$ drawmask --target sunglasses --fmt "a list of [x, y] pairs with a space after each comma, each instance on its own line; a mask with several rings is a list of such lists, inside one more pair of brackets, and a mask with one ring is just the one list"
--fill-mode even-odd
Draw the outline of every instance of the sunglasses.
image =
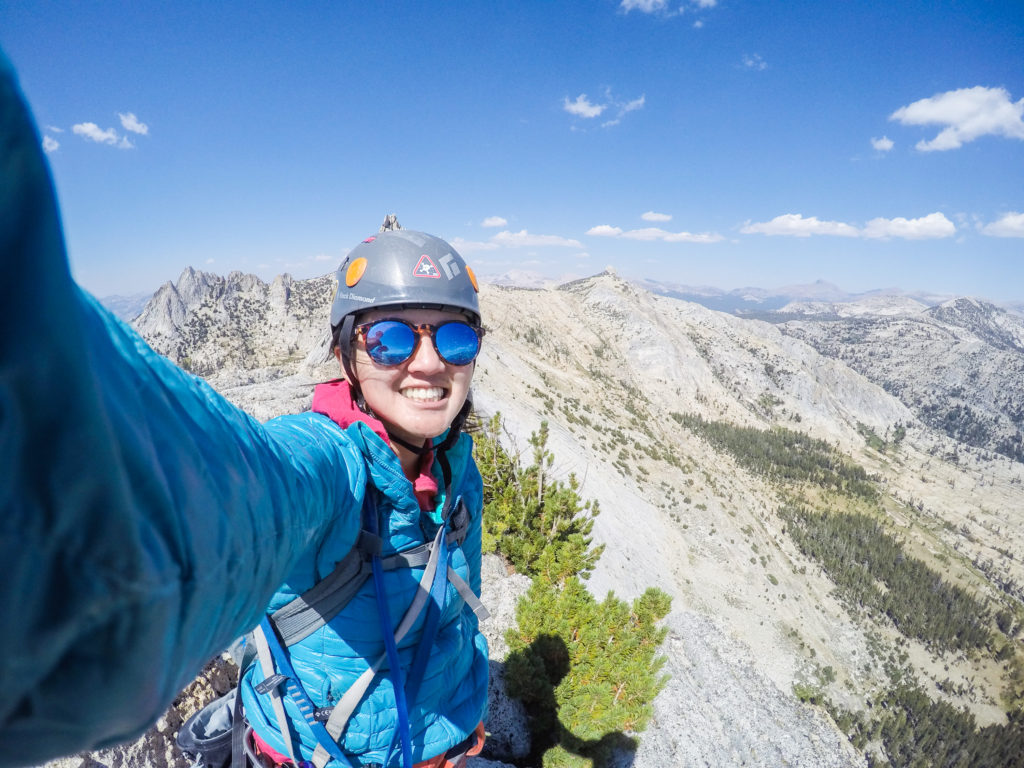
[[485, 330], [481, 327], [458, 321], [450, 321], [435, 325], [427, 323], [417, 325], [400, 319], [384, 319], [355, 326], [353, 330], [355, 337], [365, 342], [366, 351], [373, 361], [384, 366], [398, 366], [413, 356], [421, 338], [425, 333], [429, 334], [435, 350], [441, 359], [450, 365], [461, 366], [469, 364], [477, 357]]

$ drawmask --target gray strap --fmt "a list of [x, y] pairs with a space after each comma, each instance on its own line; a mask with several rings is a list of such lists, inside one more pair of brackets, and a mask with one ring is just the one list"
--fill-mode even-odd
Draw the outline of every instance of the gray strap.
[[379, 553], [381, 544], [380, 538], [362, 530], [356, 543], [349, 552], [322, 581], [272, 614], [271, 618], [285, 647], [295, 644], [311, 634], [332, 619], [354, 596], [370, 574], [370, 568], [365, 556]]
[[[331, 738], [337, 741], [340, 737], [354, 712], [377, 672], [386, 660], [387, 656], [385, 652], [366, 670], [345, 693], [335, 706], [325, 726]], [[438, 538], [445, 532], [441, 526], [433, 543], [429, 560], [420, 581], [416, 594], [394, 634], [396, 646], [405, 637], [427, 604], [431, 587], [438, 564], [440, 547]], [[324, 768], [330, 759], [330, 755], [319, 743], [313, 755], [314, 768]]]
[[456, 589], [467, 605], [469, 605], [480, 621], [485, 621], [490, 617], [490, 613], [473, 591], [467, 582], [460, 577], [450, 566], [447, 573], [448, 580]]
[[[381, 539], [362, 530], [356, 544], [327, 577], [313, 587], [272, 614], [271, 618], [283, 643], [287, 647], [301, 641], [334, 618], [357, 593], [372, 573], [366, 556], [380, 553]], [[382, 559], [381, 563], [384, 570], [424, 567], [429, 561], [438, 536], [433, 541]], [[461, 499], [448, 524], [447, 540], [449, 544], [462, 542], [468, 527], [469, 515]]]
[[[274, 686], [270, 692], [272, 706], [279, 725], [283, 741], [294, 764], [298, 765], [297, 754], [292, 741], [290, 729], [280, 693], [279, 686]], [[270, 649], [262, 629], [259, 625], [252, 634], [264, 679], [271, 679], [275, 674], [275, 670]]]

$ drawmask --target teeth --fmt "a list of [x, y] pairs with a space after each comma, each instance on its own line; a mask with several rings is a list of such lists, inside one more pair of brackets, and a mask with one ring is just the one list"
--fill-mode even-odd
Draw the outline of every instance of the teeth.
[[441, 400], [444, 396], [445, 390], [440, 387], [433, 387], [431, 388], [408, 388], [401, 390], [401, 394], [407, 398], [419, 401], [436, 401]]

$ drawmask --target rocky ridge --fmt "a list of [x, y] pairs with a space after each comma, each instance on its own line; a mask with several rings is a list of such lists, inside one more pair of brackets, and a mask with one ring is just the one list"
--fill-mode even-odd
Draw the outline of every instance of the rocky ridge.
[[797, 319], [780, 311], [780, 332], [809, 344], [822, 354], [841, 361], [901, 400], [921, 422], [968, 446], [1000, 454], [1019, 461], [1024, 460], [1024, 319], [976, 298], [958, 298], [915, 312], [909, 305], [900, 313], [867, 313], [836, 304], [815, 307], [819, 312]]
[[[829, 326], [813, 317], [777, 324], [743, 319], [652, 293], [605, 274], [550, 289], [531, 290], [485, 285], [481, 297], [489, 331], [474, 381], [475, 403], [483, 413], [502, 412], [510, 448], [522, 448], [544, 418], [560, 474], [576, 473], [584, 496], [601, 502], [595, 538], [608, 546], [589, 585], [599, 597], [609, 590], [631, 599], [653, 584], [674, 596], [665, 651], [671, 681], [655, 703], [655, 718], [641, 738], [634, 766], [695, 765], [863, 765], [864, 761], [821, 710], [799, 703], [792, 693], [794, 684], [815, 680], [826, 666], [838, 673], [827, 692], [850, 707], [862, 707], [885, 678], [875, 644], [898, 642], [894, 629], [853, 620], [834, 594], [832, 583], [796, 549], [775, 512], [777, 491], [668, 417], [678, 411], [759, 427], [784, 426], [823, 438], [860, 462], [884, 484], [895, 526], [922, 557], [931, 557], [953, 579], [995, 599], [1005, 599], [1006, 584], [1024, 584], [1024, 526], [1015, 513], [1024, 501], [1022, 464], [965, 446], [921, 419], [912, 402], [857, 368], [858, 355], [874, 348], [870, 329], [890, 327], [903, 319], [863, 312]], [[329, 278], [300, 282], [280, 277], [279, 289], [236, 274], [223, 279], [188, 270], [176, 286], [163, 287], [135, 324], [166, 355], [208, 375], [220, 391], [260, 419], [308, 408], [314, 382], [338, 375], [327, 354], [323, 325], [333, 288]], [[976, 376], [963, 384], [974, 404], [996, 398], [992, 382], [1010, 351], [968, 342], [980, 337], [941, 315], [921, 326], [948, 356], [945, 369], [924, 364], [925, 352], [890, 339], [890, 377], [912, 390], [938, 387], [939, 372], [973, 361]], [[908, 662], [935, 698], [971, 708], [981, 723], [1000, 722], [1000, 670], [983, 660], [934, 656], [911, 643]], [[501, 681], [501, 634], [517, 593], [500, 568], [487, 570], [485, 602], [500, 596], [506, 606], [490, 629], [494, 677]], [[518, 727], [515, 703], [491, 701], [505, 725], [489, 724], [513, 760]], [[965, 683], [963, 695], [944, 694], [935, 683], [946, 675]], [[866, 434], [890, 443], [897, 429], [906, 433], [898, 449], [877, 450]], [[829, 336], [843, 326], [852, 336], [841, 343]], [[964, 346], [941, 346], [949, 338], [964, 340]]]

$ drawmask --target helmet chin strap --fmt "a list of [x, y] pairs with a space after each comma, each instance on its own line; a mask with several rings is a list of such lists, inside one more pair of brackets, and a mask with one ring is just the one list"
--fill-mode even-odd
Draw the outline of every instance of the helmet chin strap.
[[419, 456], [423, 456], [433, 450], [432, 440], [426, 438], [422, 445], [418, 447], [413, 444], [402, 439], [395, 435], [385, 424], [385, 429], [391, 441], [399, 445], [409, 451]]

